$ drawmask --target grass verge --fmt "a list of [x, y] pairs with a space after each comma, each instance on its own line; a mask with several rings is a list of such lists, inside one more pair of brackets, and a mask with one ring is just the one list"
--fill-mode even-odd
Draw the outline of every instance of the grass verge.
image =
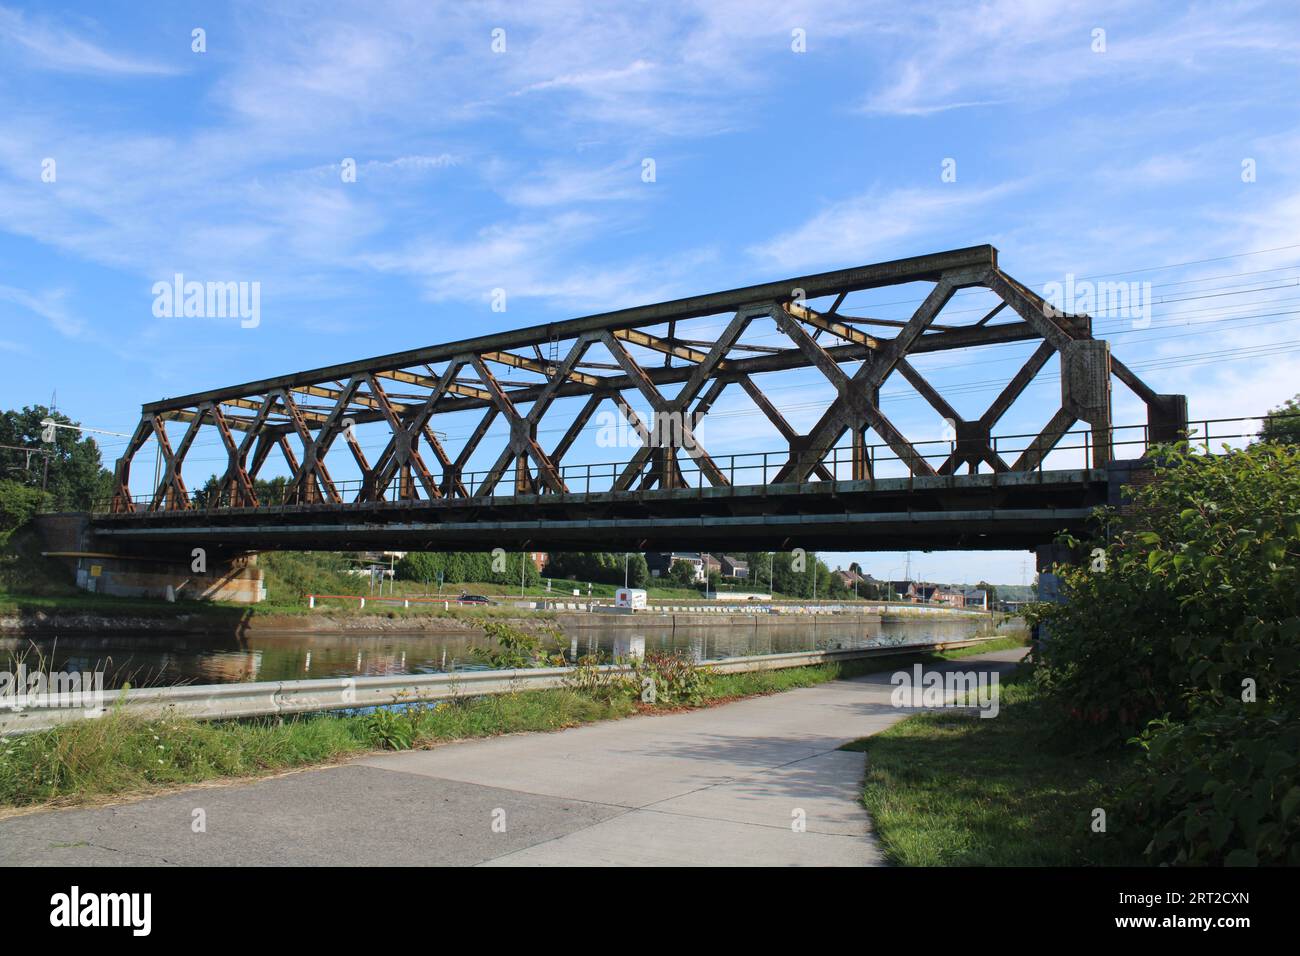
[[1128, 753], [1065, 753], [1054, 750], [1038, 717], [1037, 697], [1029, 676], [1022, 671], [1001, 682], [1000, 714], [994, 719], [981, 718], [967, 711], [933, 711], [913, 715], [881, 733], [847, 746], [867, 753], [868, 766], [863, 798], [888, 860], [905, 866], [961, 866], [1136, 865], [1141, 862], [1113, 827], [1109, 833], [1093, 832], [1094, 809], [1116, 806], [1115, 794], [1133, 776], [1136, 758]]
[[[71, 806], [117, 796], [142, 794], [219, 779], [257, 776], [298, 768], [325, 765], [377, 749], [395, 735], [412, 748], [428, 748], [447, 741], [524, 731], [548, 731], [655, 709], [627, 699], [597, 700], [571, 690], [542, 690], [413, 706], [378, 720], [367, 714], [324, 714], [299, 716], [281, 722], [268, 718], [233, 721], [200, 721], [176, 717], [149, 719], [118, 712], [48, 730], [0, 740], [0, 807]], [[937, 655], [911, 654], [779, 670], [723, 674], [705, 672], [700, 706], [814, 685], [839, 678], [892, 669], [902, 665], [1018, 646], [1014, 639], [1002, 639]]]

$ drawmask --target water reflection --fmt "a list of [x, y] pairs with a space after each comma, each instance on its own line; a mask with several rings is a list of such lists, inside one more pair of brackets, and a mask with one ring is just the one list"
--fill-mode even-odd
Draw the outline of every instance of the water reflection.
[[[484, 640], [473, 632], [451, 631], [441, 633], [334, 634], [282, 633], [245, 636], [122, 634], [0, 639], [0, 661], [12, 672], [19, 662], [54, 670], [105, 671], [105, 686], [165, 686], [180, 683], [220, 683], [440, 672], [473, 665], [472, 648]], [[878, 622], [868, 618], [816, 623], [780, 621], [724, 626], [633, 629], [623, 625], [600, 624], [570, 630], [562, 647], [570, 659], [597, 653], [627, 657], [651, 651], [684, 651], [698, 662], [733, 656], [781, 653], [815, 649], [847, 649], [968, 637], [981, 627], [979, 618], [924, 618]]]

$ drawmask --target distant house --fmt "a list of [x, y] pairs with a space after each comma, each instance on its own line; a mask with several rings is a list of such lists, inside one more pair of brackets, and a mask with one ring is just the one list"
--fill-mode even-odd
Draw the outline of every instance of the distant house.
[[852, 570], [843, 570], [837, 569], [834, 573], [844, 585], [847, 589], [852, 590], [867, 582], [863, 576]]
[[722, 566], [720, 561], [712, 555], [706, 553], [701, 555], [702, 572], [705, 577], [714, 573], [721, 573]]
[[932, 584], [919, 584], [916, 589], [916, 599], [923, 603], [938, 604], [959, 608], [964, 607], [964, 599], [961, 590]]
[[938, 604], [959, 608], [964, 607], [965, 603], [962, 589], [946, 587], [942, 585], [904, 581], [889, 581], [887, 587], [891, 599], [915, 603]]
[[684, 561], [692, 565], [694, 572], [694, 580], [698, 582], [705, 580], [704, 564], [701, 554], [697, 552], [649, 552], [645, 556], [652, 577], [656, 578], [668, 576], [673, 564], [679, 561]]
[[721, 559], [721, 574], [725, 577], [736, 579], [748, 579], [749, 575], [749, 570], [747, 562], [730, 555], [724, 555]]
[[963, 607], [984, 610], [989, 610], [988, 596], [987, 591], [980, 589], [967, 588], [962, 590], [963, 602]]
[[542, 572], [548, 560], [548, 552], [528, 552], [528, 556], [540, 574]]
[[913, 581], [887, 581], [887, 599], [896, 601], [915, 602], [919, 600], [918, 593], [918, 585]]

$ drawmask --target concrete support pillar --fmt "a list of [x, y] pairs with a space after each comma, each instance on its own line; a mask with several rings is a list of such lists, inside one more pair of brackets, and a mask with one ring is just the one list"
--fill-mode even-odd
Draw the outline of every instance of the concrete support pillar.
[[1039, 546], [1035, 549], [1036, 561], [1036, 568], [1038, 572], [1038, 600], [1046, 602], [1060, 603], [1062, 599], [1060, 577], [1052, 571], [1055, 566], [1061, 564], [1069, 565], [1077, 563], [1076, 556], [1072, 550], [1060, 544], [1053, 543]]
[[[1065, 600], [1059, 575], [1054, 572], [1054, 568], [1059, 565], [1075, 565], [1081, 563], [1085, 556], [1082, 552], [1057, 543], [1038, 546], [1035, 550], [1036, 566], [1038, 573], [1037, 598], [1040, 602], [1061, 603]], [[1034, 635], [1035, 640], [1040, 643], [1050, 639], [1046, 628], [1039, 624]]]

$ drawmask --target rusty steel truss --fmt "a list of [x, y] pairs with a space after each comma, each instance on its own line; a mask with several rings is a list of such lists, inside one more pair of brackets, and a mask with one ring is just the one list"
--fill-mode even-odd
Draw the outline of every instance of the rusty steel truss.
[[[436, 503], [509, 494], [551, 496], [570, 494], [562, 461], [601, 404], [610, 401], [643, 441], [613, 480], [612, 492], [684, 488], [683, 454], [704, 483], [724, 487], [731, 480], [696, 438], [693, 428], [730, 384], [743, 388], [789, 448], [768, 484], [796, 484], [837, 479], [827, 461], [849, 434], [852, 479], [873, 478], [866, 436], [873, 431], [916, 478], [983, 472], [1031, 473], [1077, 422], [1090, 429], [1090, 467], [1103, 468], [1112, 460], [1111, 376], [1117, 377], [1147, 404], [1149, 440], [1172, 440], [1187, 428], [1184, 396], [1156, 394], [1092, 335], [1090, 317], [1057, 313], [1038, 295], [999, 269], [995, 248], [984, 245], [649, 305], [377, 357], [147, 404], [117, 468], [113, 514], [195, 511], [197, 506], [182, 477], [182, 463], [202, 430], [218, 435], [227, 460], [216, 493], [205, 496], [204, 509], [357, 504], [394, 500]], [[1016, 341], [1039, 341], [1037, 348], [978, 419], [964, 419], [910, 361], [915, 355]], [[955, 439], [945, 460], [933, 465], [880, 410], [879, 389], [896, 372], [954, 427]], [[1061, 405], [1040, 432], [1008, 462], [991, 439], [992, 429], [1054, 354], [1061, 358]], [[799, 433], [755, 382], [756, 374], [816, 367], [837, 392], [808, 433]], [[924, 282], [929, 293], [906, 321], [841, 314], [850, 292]], [[978, 286], [1000, 300], [980, 319], [964, 324], [934, 321], [956, 292]], [[162, 461], [160, 481], [149, 497], [133, 500], [129, 488], [132, 459], [150, 439], [156, 440]], [[539, 442], [537, 428], [557, 398], [586, 397], [553, 448]], [[478, 410], [482, 418], [458, 450], [447, 449], [436, 425], [444, 414]], [[490, 470], [466, 480], [467, 465], [498, 418], [509, 428]], [[275, 503], [259, 501], [255, 481], [275, 452], [282, 457], [289, 475], [282, 496]], [[741, 340], [751, 322], [770, 317], [786, 340], [775, 347]], [[349, 456], [364, 477], [351, 488], [334, 480], [327, 462], [331, 452]], [[357, 425], [386, 426], [386, 444], [372, 462], [355, 436]], [[701, 341], [679, 327], [710, 316], [725, 319], [723, 331]], [[656, 422], [643, 421], [628, 396], [649, 404]], [[168, 436], [167, 422], [187, 423], [178, 444]], [[685, 421], [685, 428], [660, 430], [660, 420]], [[814, 308], [808, 303], [833, 297], [831, 305]]]

